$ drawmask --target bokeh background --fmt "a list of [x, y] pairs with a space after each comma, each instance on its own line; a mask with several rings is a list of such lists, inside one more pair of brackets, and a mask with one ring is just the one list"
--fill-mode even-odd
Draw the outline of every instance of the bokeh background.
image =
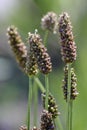
[[[72, 22], [74, 35], [76, 44], [77, 44], [77, 60], [74, 64], [78, 80], [78, 87], [79, 95], [75, 102], [74, 101], [73, 112], [73, 130], [87, 130], [87, 76], [87, 0], [23, 0], [25, 1], [19, 0], [0, 0], [0, 130], [17, 130], [19, 126], [24, 124], [26, 119], [27, 104], [28, 88], [28, 78], [19, 68], [18, 64], [17, 64], [12, 51], [7, 41], [8, 41], [6, 34], [7, 27], [10, 25], [14, 25], [18, 28], [23, 40], [24, 40], [25, 44], [27, 40], [28, 32], [34, 32], [35, 29], [38, 29], [41, 35], [43, 39], [45, 32], [41, 30], [40, 23], [41, 17], [49, 11], [53, 11], [59, 15], [61, 12], [65, 11], [69, 13]], [[61, 83], [63, 76], [63, 70], [64, 64], [61, 59], [60, 52], [58, 37], [57, 35], [53, 35], [50, 33], [48, 37], [47, 46], [48, 44], [48, 49], [49, 53], [52, 58], [53, 66], [53, 71], [50, 75], [50, 89], [54, 95], [57, 101], [59, 107], [59, 111], [61, 112], [60, 118], [64, 127], [65, 127], [66, 114], [66, 104], [64, 100], [63, 101], [63, 96], [61, 87]]]

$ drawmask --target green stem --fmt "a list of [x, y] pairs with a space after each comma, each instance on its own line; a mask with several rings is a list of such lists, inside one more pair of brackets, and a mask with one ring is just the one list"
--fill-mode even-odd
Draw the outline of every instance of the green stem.
[[60, 120], [59, 116], [55, 119], [56, 122], [56, 126], [58, 130], [59, 127], [59, 130], [63, 130], [63, 127]]
[[29, 86], [28, 99], [28, 113], [27, 117], [28, 115], [27, 120], [27, 126], [28, 130], [30, 130], [30, 109], [31, 111], [30, 107], [31, 109], [32, 96], [32, 79], [33, 78], [29, 77]]
[[37, 112], [38, 100], [38, 90], [37, 85], [34, 79], [34, 84], [33, 88], [34, 96], [33, 101], [34, 99], [34, 126], [37, 126]]
[[45, 90], [45, 89], [43, 85], [40, 80], [36, 77], [34, 79], [36, 83], [40, 89], [44, 94]]
[[70, 126], [71, 128], [70, 123], [70, 117], [71, 113], [70, 108], [70, 99], [71, 87], [71, 64], [68, 64], [68, 86], [67, 90], [68, 94], [67, 97], [68, 107], [68, 111], [67, 124], [67, 130], [70, 130]]
[[45, 84], [46, 92], [46, 96], [45, 107], [47, 111], [48, 109], [48, 102], [49, 90], [49, 84], [48, 79], [48, 75], [45, 75]]
[[47, 39], [49, 31], [48, 30], [45, 32], [44, 41], [43, 42], [46, 47], [46, 45]]
[[71, 100], [70, 103], [70, 130], [72, 130], [72, 120], [73, 116], [72, 118], [73, 108], [73, 100]]

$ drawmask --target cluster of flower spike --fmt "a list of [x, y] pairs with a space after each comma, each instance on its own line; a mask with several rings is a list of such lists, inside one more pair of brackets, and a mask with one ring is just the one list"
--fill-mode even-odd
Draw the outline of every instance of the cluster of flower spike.
[[43, 130], [54, 130], [55, 126], [54, 128], [54, 121], [53, 123], [51, 112], [50, 114], [47, 110], [43, 110], [41, 117], [41, 124], [40, 129]]
[[[48, 101], [48, 112], [52, 114], [52, 118], [54, 119], [58, 116], [59, 112], [58, 113], [58, 108], [55, 98], [51, 95], [53, 94], [49, 94]], [[42, 95], [43, 106], [45, 109], [45, 104], [46, 94], [44, 92]]]
[[18, 63], [19, 63], [20, 66], [23, 70], [25, 73], [26, 59], [27, 55], [27, 51], [26, 47], [21, 39], [21, 38], [18, 32], [17, 33], [17, 28], [13, 27], [15, 26], [10, 26], [7, 31], [7, 34], [9, 38], [9, 42], [11, 46], [16, 58]]
[[13, 51], [19, 64], [26, 74], [32, 76], [30, 75], [34, 75], [37, 74], [38, 70], [39, 67], [40, 72], [42, 72], [44, 74], [49, 74], [47, 73], [51, 72], [52, 68], [51, 58], [50, 57], [48, 53], [47, 54], [47, 49], [45, 47], [42, 43], [42, 39], [41, 39], [39, 34], [36, 34], [36, 32], [33, 34], [29, 33], [29, 50], [27, 50], [27, 49], [23, 42], [22, 41], [20, 36], [18, 32], [17, 33], [17, 28], [13, 27], [15, 26], [11, 26], [8, 28], [8, 32], [7, 32], [9, 37], [9, 41]]
[[68, 14], [64, 12], [64, 13], [60, 15], [59, 20], [59, 31], [61, 43], [61, 50], [62, 60], [66, 63], [71, 63], [76, 60], [76, 47], [73, 36], [71, 22], [70, 22]]
[[41, 73], [42, 72], [44, 74], [49, 74], [47, 73], [51, 72], [52, 68], [51, 58], [50, 57], [48, 53], [47, 54], [47, 49], [45, 47], [42, 43], [42, 38], [41, 40], [40, 35], [35, 32], [34, 34], [30, 33], [29, 34], [29, 39], [30, 47], [32, 48], [32, 52], [34, 55], [36, 59], [36, 61], [38, 65], [38, 67]]
[[[36, 75], [38, 72], [39, 69], [41, 73], [46, 74], [47, 74], [52, 71], [52, 66], [51, 59], [48, 53], [46, 48], [43, 44], [40, 35], [35, 32], [36, 33], [29, 33], [29, 39], [28, 37], [29, 42], [29, 46], [28, 50], [22, 41], [20, 36], [18, 32], [17, 33], [17, 28], [13, 27], [15, 26], [10, 26], [8, 29], [9, 42], [15, 55], [17, 60], [19, 64], [26, 74], [30, 76], [32, 75]], [[68, 73], [69, 71], [68, 64], [70, 64], [74, 61], [76, 60], [76, 46], [75, 44], [73, 35], [72, 30], [71, 22], [70, 22], [68, 14], [64, 12], [64, 13], [60, 15], [59, 19], [59, 23], [58, 23], [57, 19], [57, 15], [53, 12], [48, 12], [41, 20], [41, 25], [43, 29], [46, 29], [54, 33], [55, 32], [57, 31], [59, 25], [59, 30], [61, 42], [61, 49], [62, 59], [65, 63], [64, 73], [63, 86], [62, 85], [64, 96], [64, 98], [67, 102], [68, 94], [69, 94], [68, 89]], [[58, 111], [58, 107], [56, 104], [55, 98], [50, 94], [48, 96], [48, 110], [49, 111], [45, 110], [45, 106], [46, 94], [44, 93], [42, 94], [43, 100], [43, 105], [44, 109], [42, 112], [41, 118], [40, 129], [39, 130], [46, 130], [54, 130], [55, 128], [53, 120], [57, 117], [59, 113]], [[73, 68], [71, 68], [70, 71], [71, 76], [70, 79], [71, 86], [70, 91], [70, 100], [74, 100], [77, 96], [78, 95], [77, 88], [77, 79]], [[26, 126], [22, 126], [21, 125], [20, 130], [27, 130], [27, 128]], [[35, 125], [32, 129], [33, 130], [38, 130]]]
[[[76, 75], [73, 68], [72, 67], [70, 71], [71, 75], [71, 86], [70, 90], [71, 88], [70, 99], [73, 100], [77, 97], [78, 93], [77, 88], [77, 80]], [[64, 73], [63, 86], [62, 85], [64, 96], [64, 98], [67, 102], [68, 91], [68, 87], [67, 89], [68, 85], [68, 67], [67, 64], [64, 68]]]

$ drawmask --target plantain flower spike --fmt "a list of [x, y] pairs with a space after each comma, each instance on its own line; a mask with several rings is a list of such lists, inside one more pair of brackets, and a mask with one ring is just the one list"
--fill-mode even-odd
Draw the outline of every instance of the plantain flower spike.
[[[55, 99], [51, 93], [49, 93], [48, 102], [48, 112], [52, 114], [52, 118], [55, 119], [60, 113], [58, 111], [58, 107]], [[46, 94], [44, 93], [42, 93], [43, 108], [44, 107], [45, 109], [45, 106]]]
[[73, 100], [75, 100], [75, 99], [78, 95], [79, 94], [77, 90], [77, 78], [73, 68], [71, 68], [71, 94], [70, 98]]
[[[70, 99], [73, 100], [77, 97], [79, 93], [78, 94], [77, 87], [77, 79], [76, 75], [74, 71], [74, 68], [71, 68], [70, 72], [71, 70], [70, 74], [71, 72], [71, 88]], [[63, 85], [62, 85], [64, 96], [64, 98], [67, 102], [68, 89], [67, 90], [68, 84], [68, 68], [67, 64], [64, 68], [64, 74]]]
[[65, 65], [64, 70], [64, 79], [62, 80], [63, 84], [62, 86], [64, 97], [64, 98], [67, 102], [68, 89], [68, 67], [69, 66]]
[[51, 112], [50, 114], [47, 110], [43, 110], [41, 117], [41, 123], [40, 130], [54, 130], [55, 129], [53, 119], [52, 121], [52, 117]]
[[41, 73], [46, 74], [50, 73], [52, 69], [52, 66], [51, 59], [48, 53], [47, 54], [47, 49], [45, 47], [42, 43], [42, 40], [39, 34], [37, 34], [37, 29], [34, 34], [30, 33], [29, 34], [29, 40], [30, 46], [32, 49], [32, 51], [36, 60], [38, 67]]
[[9, 28], [8, 26], [7, 33], [9, 40], [10, 45], [12, 49], [12, 51], [13, 51], [17, 61], [24, 72], [25, 72], [26, 64], [27, 51], [26, 47], [21, 39], [21, 37], [17, 31], [17, 28], [13, 26], [10, 26]]
[[52, 12], [48, 12], [47, 14], [42, 17], [41, 22], [41, 26], [43, 30], [47, 30], [46, 29], [54, 33], [57, 33], [58, 27], [58, 21], [56, 13]]
[[72, 31], [72, 28], [68, 13], [65, 12], [61, 14], [59, 18], [58, 27], [59, 25], [59, 31], [61, 43], [61, 50], [62, 60], [66, 63], [71, 63], [76, 60], [76, 47]]
[[26, 66], [26, 72], [29, 76], [33, 76], [37, 74], [38, 72], [38, 67], [34, 54], [30, 45], [28, 47], [27, 57]]

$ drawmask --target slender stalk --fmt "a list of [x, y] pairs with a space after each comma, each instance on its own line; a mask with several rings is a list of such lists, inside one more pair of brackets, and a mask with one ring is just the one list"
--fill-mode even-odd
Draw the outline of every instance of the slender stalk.
[[46, 99], [45, 103], [45, 107], [48, 111], [48, 102], [49, 90], [49, 84], [48, 79], [48, 75], [45, 75], [45, 81], [46, 93]]
[[[45, 82], [46, 94], [45, 107], [45, 109], [49, 110], [48, 109], [48, 102], [49, 90], [49, 86], [48, 79], [48, 75], [45, 75]], [[49, 31], [48, 30], [45, 32], [44, 41], [45, 42], [43, 42], [46, 47], [47, 41], [47, 39]]]
[[41, 92], [43, 92], [44, 94], [45, 90], [45, 89], [43, 85], [39, 79], [40, 78], [35, 77], [34, 79], [38, 87], [40, 88]]
[[70, 122], [71, 119], [70, 118], [71, 113], [70, 108], [70, 99], [71, 87], [71, 64], [68, 64], [68, 86], [67, 90], [68, 92], [67, 99], [68, 105], [68, 109], [67, 122], [67, 130], [70, 130], [71, 126], [70, 125], [71, 120]]
[[47, 39], [49, 31], [48, 30], [45, 32], [44, 41], [43, 42], [46, 47], [46, 45]]
[[71, 100], [70, 103], [70, 130], [72, 130], [72, 120], [73, 116], [72, 118], [73, 108], [73, 100]]
[[30, 109], [31, 111], [30, 107], [31, 109], [32, 96], [32, 79], [33, 78], [29, 77], [29, 86], [28, 99], [28, 109], [27, 122], [27, 126], [28, 130], [30, 130]]
[[34, 126], [37, 126], [37, 112], [38, 100], [38, 88], [36, 82], [35, 84], [35, 80], [34, 79], [34, 84], [33, 88], [34, 96], [33, 101], [34, 99]]
[[55, 119], [55, 123], [58, 130], [59, 127], [59, 130], [63, 130], [63, 127], [60, 120], [59, 116]]

